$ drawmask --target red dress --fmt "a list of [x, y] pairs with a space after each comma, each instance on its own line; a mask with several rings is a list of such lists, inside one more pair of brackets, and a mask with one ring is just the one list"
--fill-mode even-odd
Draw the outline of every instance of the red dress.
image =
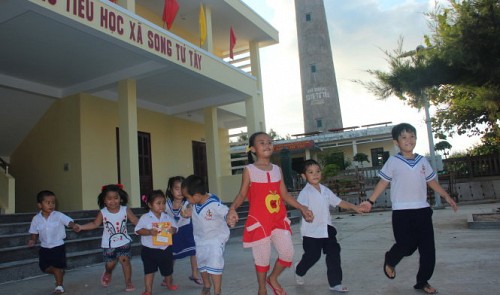
[[251, 164], [246, 166], [249, 172], [250, 178], [250, 185], [247, 197], [249, 202], [249, 211], [243, 234], [243, 247], [251, 247], [257, 244], [268, 241], [274, 229], [279, 229], [288, 230], [291, 234], [290, 221], [287, 217], [287, 213], [284, 202], [281, 197], [280, 187], [281, 181], [281, 171], [278, 166], [272, 165], [271, 171], [265, 171], [258, 169], [255, 165]]

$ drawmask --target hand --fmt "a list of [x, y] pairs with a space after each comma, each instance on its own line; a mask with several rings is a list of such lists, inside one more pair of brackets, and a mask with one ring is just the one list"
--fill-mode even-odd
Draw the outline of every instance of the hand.
[[75, 223], [72, 228], [73, 231], [78, 233], [79, 232], [82, 230], [80, 225]]
[[311, 222], [314, 220], [314, 216], [313, 212], [306, 207], [305, 206], [303, 210], [301, 210], [301, 212], [303, 217], [305, 221], [310, 223]]
[[192, 207], [191, 204], [187, 205], [187, 207], [183, 208], [182, 208], [181, 212], [181, 216], [184, 218], [190, 218], [192, 215]]
[[227, 223], [230, 227], [234, 227], [237, 223], [239, 219], [239, 217], [235, 209], [230, 209], [228, 213], [226, 219]]
[[153, 228], [149, 230], [149, 234], [152, 236], [157, 236], [161, 231], [161, 230], [157, 228]]
[[363, 201], [359, 206], [360, 210], [364, 213], [368, 213], [370, 212], [372, 208], [372, 204], [367, 201]]
[[356, 213], [361, 214], [365, 213], [365, 207], [360, 205], [355, 205], [353, 209]]
[[28, 246], [31, 248], [35, 246], [34, 245], [36, 244], [36, 241], [32, 239], [31, 238], [28, 242]]
[[451, 206], [455, 213], [456, 211], [457, 213], [458, 207], [456, 203], [450, 196], [446, 196], [445, 199], [447, 203]]

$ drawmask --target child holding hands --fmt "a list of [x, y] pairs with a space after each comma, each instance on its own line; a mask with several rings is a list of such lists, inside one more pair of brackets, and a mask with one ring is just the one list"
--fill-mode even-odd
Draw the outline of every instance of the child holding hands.
[[48, 273], [54, 275], [56, 287], [53, 292], [55, 294], [60, 294], [64, 293], [63, 282], [64, 270], [66, 267], [66, 253], [64, 241], [66, 235], [65, 226], [70, 227], [74, 227], [74, 221], [68, 216], [60, 212], [55, 210], [56, 204], [56, 197], [54, 193], [45, 189], [37, 194], [37, 204], [40, 212], [33, 217], [29, 230], [31, 234], [31, 238], [28, 242], [28, 247], [33, 247], [39, 238], [41, 243], [39, 251], [39, 266], [42, 272]]
[[306, 186], [300, 191], [297, 201], [315, 212], [315, 216], [313, 222], [307, 222], [303, 219], [301, 225], [301, 234], [303, 238], [303, 245], [304, 253], [300, 262], [296, 265], [295, 274], [296, 282], [300, 285], [304, 284], [304, 277], [308, 270], [320, 259], [322, 250], [326, 255], [327, 275], [330, 290], [340, 292], [348, 292], [348, 288], [342, 285], [342, 272], [340, 254], [340, 246], [336, 238], [337, 231], [331, 222], [330, 207], [338, 207], [362, 213], [361, 208], [351, 203], [342, 200], [337, 196], [328, 188], [320, 183], [322, 175], [320, 165], [314, 160], [310, 159], [305, 161], [303, 165], [303, 172], [301, 175], [307, 182]]
[[171, 235], [176, 233], [177, 230], [175, 220], [165, 213], [165, 208], [166, 198], [164, 194], [161, 190], [155, 190], [143, 200], [151, 211], [141, 216], [135, 228], [135, 233], [141, 236], [141, 243], [143, 246], [141, 252], [141, 258], [143, 262], [145, 276], [144, 277], [145, 290], [141, 295], [152, 295], [154, 275], [159, 268], [161, 274], [165, 279], [165, 285], [168, 290], [176, 290], [177, 286], [172, 284], [173, 265], [172, 242]]
[[132, 224], [136, 225], [138, 220], [132, 210], [125, 205], [128, 203], [128, 195], [123, 189], [123, 184], [110, 184], [102, 187], [101, 192], [98, 196], [98, 204], [101, 209], [93, 221], [83, 225], [75, 224], [74, 229], [77, 233], [83, 230], [90, 230], [98, 228], [102, 223], [104, 227], [101, 244], [105, 266], [105, 270], [101, 277], [101, 282], [102, 286], [107, 287], [111, 280], [112, 273], [119, 259], [122, 266], [126, 285], [125, 291], [129, 292], [135, 290], [131, 278], [132, 273], [130, 260], [131, 256], [131, 239], [127, 231], [127, 221], [130, 220]]
[[[240, 190], [230, 207], [228, 218], [228, 224], [233, 227], [239, 219], [236, 210], [247, 197], [249, 204], [249, 211], [243, 235], [243, 247], [252, 249], [258, 281], [258, 295], [267, 295], [266, 284], [270, 287], [275, 295], [287, 294], [277, 280], [280, 274], [288, 267], [292, 265], [294, 250], [291, 235], [290, 221], [287, 217], [287, 213], [284, 202], [300, 210], [305, 220], [309, 222], [313, 220], [313, 214], [307, 207], [297, 202], [288, 192], [283, 181], [281, 169], [270, 162], [273, 151], [272, 137], [262, 131], [250, 135], [248, 158], [250, 164], [246, 166], [243, 172]], [[270, 267], [271, 245], [272, 243], [278, 252], [278, 258], [270, 275], [266, 276]]]

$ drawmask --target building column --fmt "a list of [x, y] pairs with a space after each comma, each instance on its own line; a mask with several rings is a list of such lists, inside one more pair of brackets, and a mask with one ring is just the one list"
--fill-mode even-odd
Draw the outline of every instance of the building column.
[[128, 192], [130, 200], [129, 201], [130, 207], [136, 207], [140, 206], [140, 189], [138, 155], [138, 140], [137, 117], [136, 80], [123, 80], [118, 82], [118, 88], [119, 128], [120, 168], [121, 183], [125, 186], [125, 190]]
[[218, 124], [217, 107], [208, 107], [204, 109], [206, 145], [207, 159], [207, 170], [209, 182], [208, 184], [211, 192], [212, 192], [220, 196], [220, 185], [219, 181], [221, 174], [221, 164], [219, 144], [219, 133]]
[[245, 103], [246, 107], [247, 123], [248, 134], [250, 135], [255, 132], [260, 131], [266, 131], [264, 105], [262, 91], [262, 81], [260, 59], [260, 55], [258, 46], [258, 42], [250, 42], [249, 46], [250, 48], [250, 57], [252, 73], [253, 76], [256, 77], [257, 90], [254, 96], [246, 99]]
[[[358, 152], [357, 148], [357, 144], [356, 140], [353, 140], [352, 144], [353, 156], [354, 157]], [[358, 167], [358, 162], [355, 162], [355, 166]]]

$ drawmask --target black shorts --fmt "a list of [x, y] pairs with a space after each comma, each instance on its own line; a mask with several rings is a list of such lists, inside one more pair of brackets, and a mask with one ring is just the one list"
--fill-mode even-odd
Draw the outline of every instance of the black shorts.
[[46, 272], [49, 267], [53, 267], [61, 269], [65, 269], [67, 267], [66, 262], [66, 255], [65, 244], [52, 248], [46, 248], [40, 247], [39, 252], [39, 266], [42, 272]]
[[159, 268], [161, 276], [167, 276], [172, 275], [173, 271], [173, 260], [172, 247], [168, 246], [165, 250], [159, 249], [155, 249], [143, 246], [141, 252], [141, 258], [143, 262], [144, 270], [144, 274], [156, 273]]

